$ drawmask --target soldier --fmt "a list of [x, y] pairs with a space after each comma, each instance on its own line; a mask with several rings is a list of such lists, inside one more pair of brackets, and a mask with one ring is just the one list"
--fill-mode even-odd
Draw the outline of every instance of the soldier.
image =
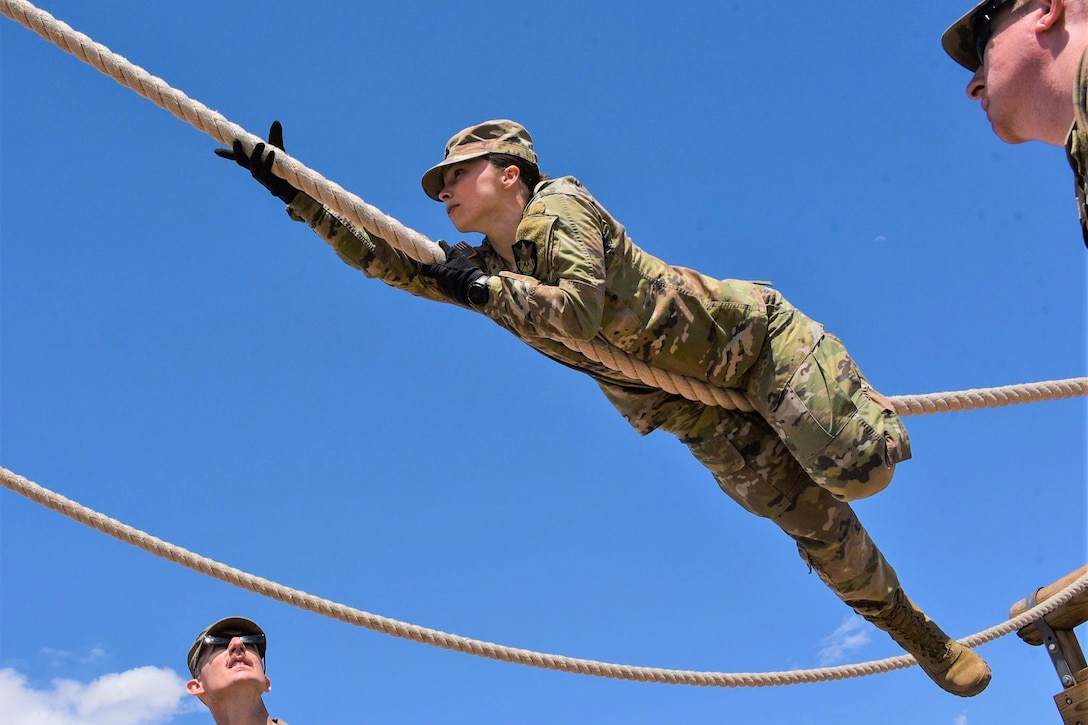
[[[239, 142], [216, 153], [240, 164], [287, 205], [291, 218], [308, 223], [348, 265], [412, 294], [481, 312], [545, 355], [590, 375], [621, 414], [643, 435], [659, 428], [677, 436], [712, 473], [723, 491], [752, 513], [770, 519], [796, 541], [802, 557], [842, 600], [901, 644], [939, 686], [954, 694], [973, 697], [987, 686], [991, 671], [978, 655], [948, 637], [906, 597], [895, 575], [847, 502], [877, 493], [890, 483], [895, 465], [911, 456], [906, 430], [886, 399], [870, 387], [837, 338], [794, 308], [777, 291], [758, 283], [713, 279], [688, 269], [668, 265], [634, 245], [621, 224], [573, 177], [550, 179], [540, 173], [530, 134], [516, 122], [494, 119], [463, 130], [449, 139], [443, 160], [422, 175], [424, 193], [443, 204], [457, 231], [484, 233], [482, 245], [444, 245], [448, 259], [442, 264], [420, 264], [374, 235], [354, 228], [326, 207], [271, 173], [275, 150], [259, 143], [249, 157]], [[551, 337], [606, 342], [646, 363], [714, 385], [743, 390], [756, 410], [743, 412], [691, 401], [602, 366]], [[282, 149], [282, 130], [277, 121], [269, 134], [269, 146]]]
[[203, 630], [197, 637], [189, 650], [187, 662], [192, 678], [187, 685], [188, 693], [197, 697], [208, 707], [217, 725], [267, 725], [288, 723], [270, 717], [263, 701], [263, 694], [271, 690], [271, 683], [265, 672], [266, 635], [254, 621], [240, 617], [231, 617], [217, 621]]
[[951, 58], [974, 74], [967, 85], [967, 96], [980, 102], [997, 136], [1010, 144], [1038, 140], [1065, 148], [1075, 176], [1077, 198], [1083, 238], [1088, 247], [1088, 209], [1086, 191], [1088, 184], [1088, 60], [1088, 4], [1083, 0], [989, 0], [976, 6], [946, 30], [942, 38], [942, 45]]

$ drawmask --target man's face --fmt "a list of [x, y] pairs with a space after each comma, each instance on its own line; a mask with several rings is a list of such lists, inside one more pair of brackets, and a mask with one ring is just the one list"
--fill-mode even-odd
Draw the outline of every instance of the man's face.
[[188, 683], [188, 692], [206, 700], [214, 699], [228, 692], [251, 692], [257, 697], [270, 690], [270, 681], [265, 675], [263, 665], [257, 651], [246, 646], [238, 636], [231, 638], [227, 645], [207, 648], [202, 654], [197, 670], [197, 676]]
[[1026, 7], [1016, 3], [1006, 3], [990, 13], [990, 37], [983, 47], [982, 63], [968, 84], [967, 91], [970, 98], [980, 101], [996, 135], [1008, 143], [1018, 143], [1041, 138], [1038, 126], [1039, 113], [1036, 107], [1038, 70], [1044, 60], [1041, 56], [1033, 22], [1036, 16], [1029, 1]]

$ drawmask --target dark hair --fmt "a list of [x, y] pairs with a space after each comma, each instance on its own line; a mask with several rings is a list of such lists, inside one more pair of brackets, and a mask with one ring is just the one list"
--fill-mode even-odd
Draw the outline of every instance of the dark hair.
[[512, 165], [518, 167], [520, 174], [520, 180], [524, 183], [529, 194], [531, 196], [537, 184], [542, 180], [547, 178], [547, 174], [541, 174], [537, 165], [525, 159], [511, 154], [497, 153], [488, 154], [488, 160], [495, 167], [504, 169]]

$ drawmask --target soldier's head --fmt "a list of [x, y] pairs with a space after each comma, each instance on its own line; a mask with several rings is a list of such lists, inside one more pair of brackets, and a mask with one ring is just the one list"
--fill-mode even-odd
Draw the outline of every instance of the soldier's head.
[[252, 699], [260, 701], [263, 694], [271, 689], [271, 683], [265, 673], [266, 637], [264, 632], [254, 621], [240, 617], [228, 617], [209, 625], [195, 639], [188, 653], [187, 663], [192, 677], [187, 686], [188, 692], [202, 700], [215, 713], [216, 707], [227, 700]]
[[[443, 160], [425, 172], [421, 181], [424, 190], [430, 198], [438, 201], [444, 185], [444, 172], [450, 167], [463, 162], [488, 157], [509, 161], [505, 166], [516, 165], [523, 176], [527, 170], [539, 179], [539, 169], [531, 135], [520, 123], [504, 119], [487, 121], [465, 128], [450, 138], [446, 145]], [[494, 161], [496, 166], [502, 161]]]
[[444, 203], [450, 220], [460, 232], [481, 232], [494, 240], [497, 234], [515, 225], [541, 177], [531, 135], [522, 125], [510, 120], [492, 120], [461, 130], [447, 142], [443, 160], [429, 169], [422, 177], [422, 187], [431, 198]]
[[1018, 143], [1030, 140], [1041, 140], [1058, 145], [1063, 144], [1073, 119], [1072, 93], [1080, 60], [1088, 41], [1088, 14], [1085, 0], [987, 0], [978, 4], [949, 27], [942, 36], [942, 45], [950, 57], [973, 74], [967, 86], [967, 96], [980, 102], [996, 134], [1007, 142]]

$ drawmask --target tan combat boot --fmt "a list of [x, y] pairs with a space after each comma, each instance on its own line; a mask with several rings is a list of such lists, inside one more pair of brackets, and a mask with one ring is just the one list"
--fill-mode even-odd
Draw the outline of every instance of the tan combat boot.
[[906, 597], [902, 591], [898, 589], [894, 605], [884, 613], [866, 618], [879, 628], [887, 632], [901, 647], [914, 656], [922, 670], [943, 689], [958, 696], [971, 697], [983, 691], [991, 680], [991, 670], [984, 660], [970, 649], [950, 638], [931, 620]]

